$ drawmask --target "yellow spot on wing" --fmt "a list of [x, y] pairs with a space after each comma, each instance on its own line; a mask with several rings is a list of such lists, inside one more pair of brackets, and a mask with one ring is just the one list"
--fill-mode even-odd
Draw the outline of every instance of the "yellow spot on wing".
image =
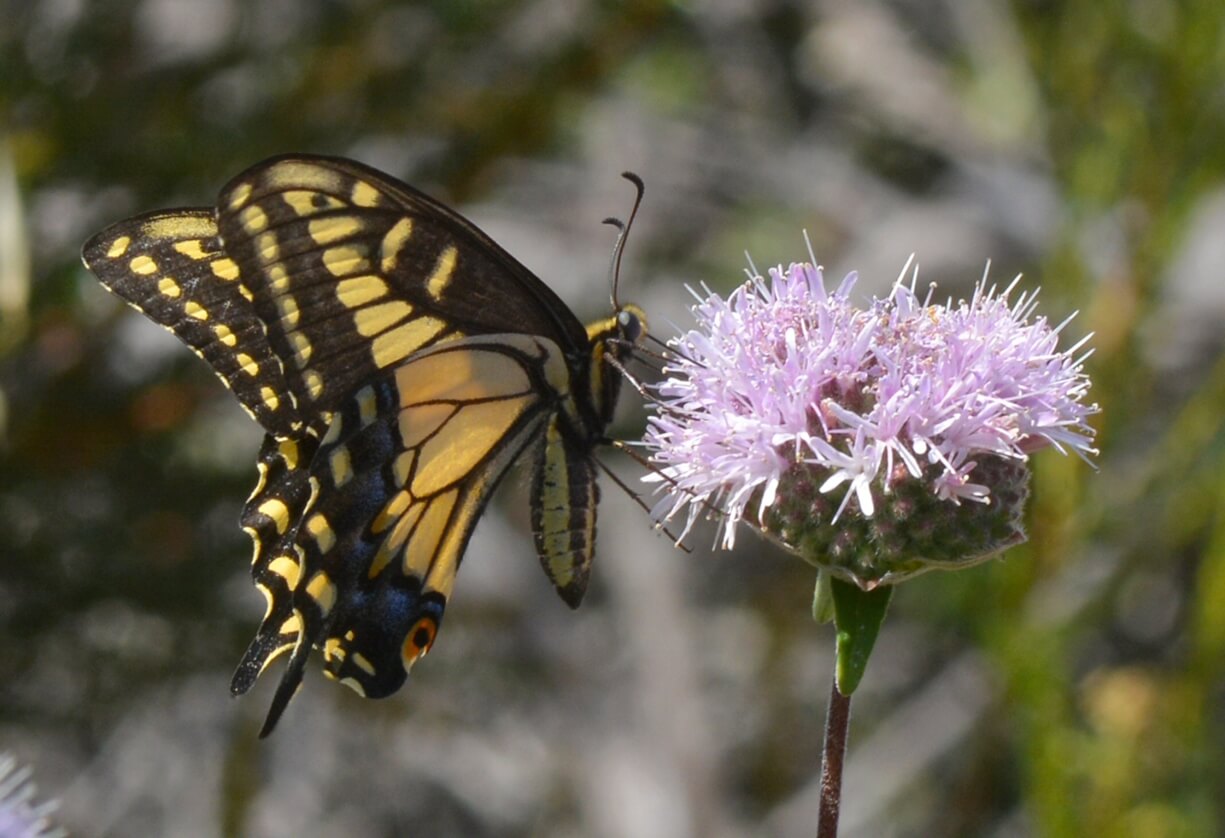
[[321, 513], [317, 513], [306, 521], [306, 529], [314, 538], [321, 552], [326, 553], [335, 545], [335, 534], [325, 516]]
[[270, 286], [273, 291], [279, 293], [285, 292], [289, 286], [289, 279], [286, 271], [283, 265], [276, 264], [269, 267], [267, 272], [270, 282]]
[[[268, 469], [267, 465], [261, 461], [257, 461], [256, 465], [258, 477], [256, 486], [250, 494], [248, 498], [248, 503], [262, 493], [267, 481]], [[248, 532], [252, 538], [258, 540], [258, 535], [251, 527], [243, 527], [244, 531]]]
[[291, 344], [294, 350], [294, 360], [298, 368], [304, 367], [308, 361], [313, 351], [313, 348], [308, 338], [302, 332], [293, 332], [288, 336]]
[[380, 246], [381, 268], [384, 273], [390, 273], [395, 267], [400, 251], [411, 236], [413, 227], [412, 218], [404, 217], [399, 220], [387, 233], [383, 238]]
[[253, 235], [261, 232], [268, 226], [268, 219], [266, 213], [257, 205], [253, 205], [242, 210], [238, 217], [241, 224], [248, 233]]
[[374, 338], [371, 348], [373, 358], [377, 366], [381, 368], [386, 367], [407, 357], [418, 350], [446, 329], [446, 322], [432, 317], [417, 317]]
[[253, 190], [252, 183], [243, 183], [234, 188], [230, 198], [229, 204], [230, 210], [236, 210], [242, 207], [248, 201]]
[[286, 294], [277, 298], [277, 305], [281, 315], [282, 325], [287, 328], [293, 328], [299, 322], [300, 316], [298, 305], [291, 295]]
[[125, 254], [131, 241], [130, 237], [125, 235], [116, 238], [106, 252], [107, 258], [117, 258]]
[[308, 370], [303, 374], [303, 379], [309, 395], [313, 399], [317, 400], [324, 390], [324, 382], [322, 376], [317, 372], [313, 370]]
[[336, 286], [336, 295], [341, 303], [350, 308], [361, 306], [386, 295], [388, 291], [387, 285], [380, 277], [372, 275], [363, 275], [339, 281]]
[[300, 633], [302, 625], [300, 617], [296, 611], [292, 616], [285, 620], [280, 627], [278, 633], [284, 635], [288, 634], [293, 635]]
[[305, 216], [314, 214], [320, 210], [314, 206], [314, 196], [319, 193], [305, 190], [291, 190], [283, 193], [281, 197], [292, 210], [299, 216]]
[[343, 428], [343, 414], [335, 415], [334, 420], [331, 418], [332, 414], [323, 414], [329, 417], [324, 421], [328, 421], [328, 429], [321, 442], [322, 445], [330, 445], [334, 443], [338, 440]]
[[356, 396], [359, 412], [359, 420], [361, 427], [365, 427], [372, 423], [377, 416], [377, 404], [374, 392], [372, 387], [366, 386], [357, 392]]
[[264, 179], [273, 189], [298, 188], [308, 188], [331, 194], [335, 194], [341, 191], [342, 179], [339, 173], [309, 161], [289, 159], [280, 161], [264, 171]]
[[289, 512], [288, 508], [284, 502], [275, 498], [271, 498], [261, 504], [258, 508], [258, 512], [272, 519], [276, 528], [278, 534], [284, 534], [288, 526], [289, 520]]
[[232, 281], [238, 278], [240, 273], [237, 264], [227, 257], [223, 257], [210, 262], [210, 268], [216, 277], [228, 281]]
[[174, 250], [194, 260], [201, 260], [209, 257], [203, 249], [201, 240], [197, 239], [192, 239], [174, 243]]
[[261, 665], [258, 675], [262, 675], [269, 665], [286, 652], [294, 648], [296, 644], [295, 642], [287, 642], [271, 651]]
[[338, 488], [346, 484], [353, 476], [350, 454], [347, 447], [341, 446], [332, 451], [329, 458], [329, 462], [334, 484]]
[[133, 258], [129, 263], [129, 267], [132, 272], [141, 275], [148, 275], [158, 272], [158, 267], [155, 261], [147, 255], [142, 254]]
[[469, 474], [509, 432], [515, 422], [536, 399], [532, 394], [489, 402], [466, 405], [430, 439], [423, 443], [419, 451], [418, 463], [410, 489], [415, 496], [427, 496], [455, 483]]
[[333, 660], [344, 661], [347, 655], [347, 652], [340, 638], [334, 637], [330, 637], [325, 642], [323, 648], [324, 659], [329, 661]]
[[163, 277], [158, 283], [158, 291], [169, 298], [178, 298], [181, 294], [181, 288], [175, 280], [169, 277]]
[[368, 208], [377, 206], [379, 202], [379, 192], [375, 187], [366, 181], [359, 180], [354, 183], [351, 194], [351, 200], [355, 205]]
[[340, 277], [370, 270], [370, 263], [366, 257], [367, 251], [364, 246], [348, 245], [344, 245], [327, 249], [323, 252], [322, 260], [326, 268], [333, 276]]
[[297, 587], [301, 568], [298, 562], [292, 557], [288, 555], [281, 555], [274, 559], [268, 566], [268, 570], [284, 579], [288, 588], [292, 590]]
[[360, 334], [367, 337], [373, 336], [381, 333], [410, 315], [413, 310], [411, 305], [402, 301], [394, 301], [358, 309], [354, 314], [354, 321], [355, 327]]
[[235, 358], [242, 371], [253, 377], [259, 375], [259, 365], [253, 358], [245, 353], [238, 353]]
[[167, 215], [147, 220], [140, 225], [142, 234], [146, 239], [161, 240], [179, 240], [195, 238], [204, 239], [217, 234], [216, 224], [210, 211], [207, 215], [185, 214]]
[[293, 469], [297, 468], [299, 460], [299, 449], [296, 441], [289, 438], [280, 438], [277, 443], [279, 453], [289, 469]]
[[458, 251], [454, 245], [448, 245], [439, 256], [434, 269], [426, 283], [426, 288], [429, 294], [436, 300], [440, 300], [452, 278], [458, 261]]
[[344, 206], [341, 202], [335, 198], [318, 191], [310, 190], [289, 190], [282, 193], [282, 198], [296, 214], [303, 217], [316, 214], [326, 209], [334, 209]]
[[258, 254], [264, 264], [269, 264], [278, 261], [280, 257], [279, 243], [275, 234], [271, 232], [261, 234], [257, 239], [255, 247]]
[[259, 581], [254, 581], [254, 587], [265, 597], [265, 612], [262, 619], [266, 620], [271, 613], [274, 603], [275, 598], [271, 590]]
[[200, 305], [194, 301], [188, 301], [185, 306], [185, 313], [189, 316], [199, 320], [207, 320], [209, 316], [208, 312]]
[[261, 387], [260, 393], [261, 398], [268, 409], [275, 412], [279, 406], [279, 398], [276, 392], [270, 387]]
[[313, 219], [308, 222], [308, 231], [313, 240], [320, 245], [326, 245], [339, 240], [350, 237], [361, 231], [363, 225], [359, 219], [348, 215], [340, 215], [326, 218]]
[[373, 676], [376, 671], [373, 665], [365, 656], [358, 652], [355, 652], [352, 657], [352, 662], [369, 675]]

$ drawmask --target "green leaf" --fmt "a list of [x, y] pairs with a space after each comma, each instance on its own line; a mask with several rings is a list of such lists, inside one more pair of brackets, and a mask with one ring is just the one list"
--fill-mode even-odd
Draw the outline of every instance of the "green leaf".
[[863, 591], [856, 585], [831, 577], [830, 590], [833, 601], [836, 636], [836, 682], [838, 691], [845, 696], [851, 695], [861, 680], [888, 608], [893, 590], [893, 586], [882, 586], [870, 591]]
[[834, 618], [834, 609], [830, 586], [831, 575], [818, 569], [814, 592], [813, 607], [813, 617], [816, 622], [823, 624], [832, 622]]

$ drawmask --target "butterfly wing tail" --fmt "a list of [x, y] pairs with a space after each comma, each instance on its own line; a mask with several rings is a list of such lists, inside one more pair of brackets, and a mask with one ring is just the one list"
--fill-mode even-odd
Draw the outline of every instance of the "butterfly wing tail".
[[301, 686], [307, 661], [308, 661], [312, 645], [300, 634], [286, 669], [278, 686], [264, 723], [259, 734], [259, 738], [266, 738], [272, 733], [288, 705]]

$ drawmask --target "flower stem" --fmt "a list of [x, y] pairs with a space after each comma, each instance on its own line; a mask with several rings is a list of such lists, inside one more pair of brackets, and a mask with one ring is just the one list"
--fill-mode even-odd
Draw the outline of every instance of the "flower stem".
[[840, 693], [835, 676], [831, 685], [824, 740], [821, 777], [821, 792], [817, 838], [836, 838], [839, 820], [842, 776], [849, 727], [851, 696]]

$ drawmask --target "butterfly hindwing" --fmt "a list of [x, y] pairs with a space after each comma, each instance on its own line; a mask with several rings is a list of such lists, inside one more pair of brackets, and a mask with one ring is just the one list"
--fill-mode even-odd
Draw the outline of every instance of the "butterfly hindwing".
[[234, 695], [244, 694], [273, 659], [295, 645], [301, 632], [300, 621], [293, 615], [292, 596], [301, 572], [301, 558], [294, 544], [296, 528], [310, 495], [309, 468], [319, 441], [310, 435], [297, 440], [267, 435], [256, 461], [260, 479], [244, 507], [240, 522], [254, 542], [251, 573], [255, 586], [266, 597], [266, 612], [256, 636], [247, 649], [233, 677], [231, 690]]
[[239, 268], [221, 246], [212, 209], [184, 209], [147, 214], [116, 224], [91, 239], [83, 249], [83, 260], [107, 288], [178, 337], [200, 355], [234, 393], [246, 410], [268, 431], [284, 435], [295, 432], [301, 425], [294, 400], [286, 384], [280, 361], [269, 346], [262, 322], [256, 315]]
[[495, 335], [458, 340], [416, 355], [391, 373], [361, 388], [334, 416], [308, 471], [311, 496], [297, 523], [295, 546], [303, 561], [292, 596], [292, 620], [302, 630], [269, 718], [269, 729], [297, 687], [309, 648], [322, 648], [326, 673], [368, 697], [382, 697], [399, 689], [413, 663], [428, 651], [440, 624], [460, 560], [478, 518], [507, 467], [537, 438], [558, 397], [548, 380], [565, 372], [560, 350], [551, 341], [522, 335]]

